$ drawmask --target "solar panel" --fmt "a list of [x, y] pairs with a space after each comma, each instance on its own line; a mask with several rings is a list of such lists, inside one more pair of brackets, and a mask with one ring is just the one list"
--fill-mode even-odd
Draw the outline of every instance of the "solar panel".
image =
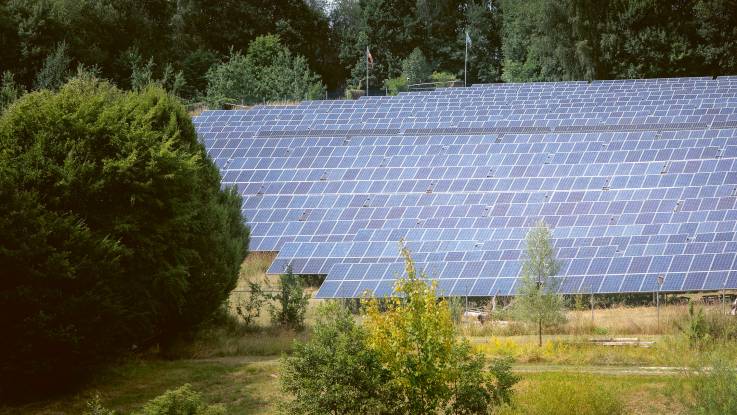
[[553, 228], [553, 241], [561, 263], [559, 291], [566, 293], [648, 292], [657, 288], [657, 277], [664, 276], [664, 291], [710, 290], [737, 287], [737, 77], [477, 85], [355, 100], [306, 101], [294, 106], [259, 106], [248, 110], [204, 112], [193, 120], [201, 141], [221, 171], [223, 185], [236, 185], [243, 196], [243, 212], [250, 226], [252, 251], [279, 251], [268, 272], [276, 275], [290, 266], [296, 274], [323, 274], [327, 278], [316, 295], [322, 298], [391, 295], [394, 280], [404, 271], [397, 243], [404, 240], [420, 266], [445, 295], [469, 296], [514, 295], [524, 253], [524, 236], [540, 218]]

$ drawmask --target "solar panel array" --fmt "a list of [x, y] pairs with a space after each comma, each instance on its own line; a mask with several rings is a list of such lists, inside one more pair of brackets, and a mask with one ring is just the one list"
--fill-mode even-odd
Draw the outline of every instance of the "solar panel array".
[[223, 175], [223, 185], [237, 185], [244, 198], [243, 212], [252, 229], [251, 250], [279, 252], [268, 273], [282, 273], [288, 264], [296, 274], [323, 274], [327, 276], [316, 296], [324, 298], [360, 296], [367, 291], [379, 296], [391, 295], [394, 280], [404, 271], [397, 242], [404, 239], [420, 269], [437, 280], [444, 295], [465, 296], [514, 295], [524, 252], [524, 235], [541, 218], [553, 229], [554, 245], [562, 265], [559, 288], [564, 293], [653, 292], [659, 275], [664, 277], [663, 291], [689, 291], [737, 288], [737, 77], [733, 77], [487, 85], [339, 101], [307, 101], [295, 106], [263, 106], [244, 111], [207, 111], [194, 119], [198, 134]]

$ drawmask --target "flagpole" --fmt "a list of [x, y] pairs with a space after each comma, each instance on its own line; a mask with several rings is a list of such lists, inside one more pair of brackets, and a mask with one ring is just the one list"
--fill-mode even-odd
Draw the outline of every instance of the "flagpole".
[[467, 85], [467, 65], [468, 45], [468, 32], [466, 32], [466, 37], [464, 40], [465, 45], [464, 64], [464, 87], [468, 86]]
[[369, 48], [367, 45], [366, 52], [366, 96], [369, 96], [369, 58], [368, 58], [370, 51], [369, 53]]

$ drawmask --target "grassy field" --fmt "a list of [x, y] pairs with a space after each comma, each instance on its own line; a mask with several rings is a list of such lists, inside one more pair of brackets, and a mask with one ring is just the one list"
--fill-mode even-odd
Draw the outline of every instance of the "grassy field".
[[[542, 349], [537, 346], [535, 336], [520, 325], [496, 322], [482, 325], [473, 321], [464, 322], [459, 330], [472, 342], [474, 347], [491, 359], [498, 356], [512, 356], [515, 361], [514, 370], [522, 380], [517, 384], [513, 407], [500, 409], [499, 414], [575, 413], [640, 414], [688, 414], [689, 391], [692, 380], [683, 368], [698, 366], [702, 355], [714, 352], [737, 361], [737, 346], [719, 341], [711, 342], [695, 353], [680, 330], [687, 318], [687, 308], [683, 306], [661, 307], [661, 324], [658, 330], [654, 307], [643, 307], [596, 310], [592, 325], [590, 310], [568, 312], [568, 322], [554, 334], [546, 334]], [[290, 351], [294, 340], [305, 340], [308, 334], [268, 328], [269, 316], [265, 311], [259, 318], [260, 329], [250, 331], [231, 323], [201, 331], [193, 338], [181, 341], [162, 354], [145, 355], [106, 369], [76, 393], [22, 406], [0, 408], [0, 414], [76, 414], [84, 412], [87, 402], [98, 394], [104, 405], [124, 414], [140, 409], [143, 403], [167, 390], [189, 383], [210, 403], [224, 403], [230, 414], [274, 414], [281, 397], [279, 386], [279, 356]], [[266, 281], [265, 271], [272, 259], [272, 255], [254, 254], [243, 264], [240, 282], [229, 303], [232, 314], [237, 303], [247, 294], [247, 281]], [[590, 338], [625, 336], [656, 342], [650, 347], [625, 346], [609, 347], [590, 343]], [[312, 299], [308, 313], [308, 324], [317, 301]], [[267, 287], [275, 283], [272, 279], [266, 282]]]

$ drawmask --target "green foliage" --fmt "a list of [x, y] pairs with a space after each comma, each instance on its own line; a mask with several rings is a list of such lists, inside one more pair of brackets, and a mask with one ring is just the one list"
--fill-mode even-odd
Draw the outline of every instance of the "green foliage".
[[115, 415], [115, 411], [105, 408], [102, 404], [101, 399], [99, 394], [96, 394], [93, 399], [87, 402], [87, 409], [84, 413], [84, 415]]
[[689, 318], [684, 331], [692, 346], [697, 346], [709, 339], [706, 321], [703, 309], [699, 308], [695, 308], [693, 303], [689, 303], [688, 310], [688, 314]]
[[459, 297], [448, 297], [444, 300], [447, 302], [453, 323], [457, 325], [461, 323], [465, 307], [463, 298]]
[[159, 80], [154, 76], [155, 67], [155, 63], [152, 56], [144, 65], [141, 55], [134, 51], [129, 54], [128, 58], [130, 62], [131, 71], [130, 82], [131, 89], [135, 91], [140, 91], [151, 85], [156, 85], [163, 88], [171, 94], [177, 96], [181, 93], [186, 84], [182, 70], [175, 73], [171, 64], [166, 64]]
[[694, 305], [693, 303], [689, 303], [688, 312], [688, 318], [683, 326], [679, 326], [680, 330], [684, 333], [692, 347], [703, 348], [711, 345], [714, 341], [721, 340], [732, 341], [737, 340], [737, 320], [732, 316], [726, 315], [719, 312], [713, 312], [705, 313], [703, 309]]
[[351, 312], [334, 301], [321, 305], [309, 342], [295, 342], [294, 349], [291, 355], [283, 358], [281, 364], [280, 379], [282, 390], [293, 398], [285, 402], [282, 409], [284, 413], [297, 414], [314, 414], [319, 413], [352, 414], [379, 413], [385, 412], [386, 401], [382, 392], [387, 375], [379, 360], [378, 353], [368, 347], [368, 332], [356, 323]]
[[213, 405], [209, 406], [204, 403], [200, 394], [192, 389], [188, 383], [176, 389], [168, 391], [152, 400], [143, 406], [143, 410], [135, 415], [225, 415], [226, 411], [224, 405]]
[[198, 141], [191, 120], [178, 100], [153, 86], [139, 92], [122, 92], [109, 84], [88, 78], [72, 80], [55, 93], [46, 90], [25, 95], [0, 116], [0, 231], [4, 236], [0, 251], [0, 322], [7, 336], [0, 349], [7, 362], [0, 366], [0, 395], [59, 387], [89, 371], [94, 365], [126, 351], [165, 341], [207, 319], [225, 300], [237, 281], [239, 267], [247, 251], [248, 232], [240, 212], [241, 198], [234, 189], [221, 190], [219, 173]]
[[250, 104], [269, 101], [316, 99], [324, 96], [324, 87], [317, 76], [310, 70], [304, 57], [292, 54], [286, 47], [282, 46], [278, 36], [271, 35], [259, 37], [250, 44], [246, 56], [232, 50], [228, 61], [212, 67], [206, 76], [208, 83], [206, 99], [210, 105], [220, 107], [229, 103]]
[[706, 0], [676, 3], [660, 0], [610, 0], [604, 1], [582, 0], [535, 0], [530, 2], [503, 1], [503, 80], [514, 82], [552, 80], [630, 78], [732, 74], [737, 70], [737, 30], [727, 22], [737, 20], [737, 7], [724, 0]]
[[402, 77], [406, 79], [408, 84], [416, 84], [424, 82], [429, 79], [432, 72], [432, 70], [423, 53], [419, 48], [415, 48], [406, 59], [402, 60]]
[[513, 395], [513, 386], [521, 379], [512, 373], [512, 368], [513, 358], [508, 356], [508, 357], [497, 358], [493, 360], [489, 369], [490, 373], [496, 378], [496, 384], [492, 394], [492, 397], [495, 404], [500, 405], [511, 402]]
[[438, 72], [436, 71], [431, 74], [430, 79], [432, 82], [443, 83], [435, 86], [440, 87], [444, 87], [449, 86], [452, 82], [458, 80], [454, 74], [447, 72]]
[[[220, 404], [216, 405], [208, 405], [204, 403], [201, 394], [193, 390], [190, 384], [186, 384], [176, 389], [170, 390], [146, 403], [141, 411], [132, 415], [226, 415], [225, 406]], [[88, 409], [84, 415], [115, 415], [115, 411], [107, 409], [102, 406], [99, 395], [96, 395], [93, 399], [87, 403]]]
[[596, 415], [616, 415], [624, 413], [624, 406], [622, 401], [615, 392], [597, 385], [593, 386], [591, 380], [584, 375], [579, 375], [560, 379], [556, 378], [548, 379], [544, 382], [539, 382], [521, 390], [512, 401], [513, 405], [505, 407], [496, 413], [500, 415], [536, 415], [540, 414], [559, 415], [579, 414]]
[[[468, 2], [464, 12], [465, 26], [472, 40], [472, 44], [468, 51], [468, 58], [467, 75], [469, 83], [481, 82], [488, 83], [501, 81], [502, 65], [502, 11], [499, 0], [491, 0], [487, 2]], [[454, 61], [458, 63], [458, 68], [462, 69], [463, 58], [461, 54], [465, 45], [465, 32], [459, 30], [456, 36], [456, 56]], [[439, 66], [453, 69], [453, 65], [441, 65]], [[455, 72], [461, 77], [460, 71]]]
[[[428, 284], [423, 275], [418, 275], [407, 247], [402, 246], [401, 251], [405, 259], [406, 277], [397, 280], [394, 296], [384, 303], [386, 310], [382, 311], [380, 302], [374, 298], [366, 300], [367, 313], [364, 324], [369, 334], [368, 345], [378, 353], [382, 366], [389, 372], [384, 396], [390, 413], [475, 413], [486, 412], [496, 397], [506, 396], [506, 392], [497, 392], [493, 376], [484, 370], [484, 359], [482, 355], [473, 352], [467, 340], [461, 338], [456, 334], [447, 302], [436, 298], [436, 283]], [[505, 378], [504, 385], [512, 378]]]
[[699, 370], [693, 380], [695, 401], [692, 403], [691, 413], [699, 415], [711, 415], [730, 414], [737, 413], [737, 368], [732, 361], [722, 358], [716, 358], [711, 362], [710, 367]]
[[513, 305], [515, 315], [522, 321], [537, 325], [539, 338], [539, 346], [542, 346], [542, 328], [561, 324], [565, 321], [564, 308], [565, 304], [562, 296], [557, 293], [557, 280], [552, 277], [558, 272], [560, 265], [556, 259], [554, 250], [551, 240], [551, 233], [545, 222], [541, 221], [528, 233], [526, 239], [526, 257], [522, 266], [520, 284]]
[[36, 77], [35, 86], [36, 89], [47, 89], [56, 91], [65, 83], [69, 76], [71, 59], [67, 56], [67, 44], [64, 42], [60, 42], [54, 52], [49, 55], [44, 62], [43, 66]]
[[407, 91], [407, 86], [408, 84], [407, 79], [403, 76], [399, 76], [399, 77], [388, 79], [384, 81], [384, 84], [388, 94], [393, 96], [399, 94], [399, 92]]
[[15, 81], [12, 73], [8, 71], [3, 73], [2, 82], [0, 85], [0, 113], [2, 113], [6, 108], [20, 97], [24, 92], [20, 87]]
[[279, 285], [279, 290], [277, 294], [271, 295], [270, 299], [276, 302], [276, 306], [272, 304], [270, 310], [273, 325], [276, 325], [298, 329], [302, 329], [304, 326], [305, 315], [309, 298], [308, 294], [304, 293], [304, 289], [303, 284], [299, 276], [293, 274], [291, 267], [288, 267], [285, 273], [280, 276]]
[[196, 0], [163, 1], [109, 0], [51, 1], [13, 1], [0, 3], [0, 71], [11, 70], [16, 76], [16, 81], [26, 89], [34, 88], [38, 72], [58, 49], [61, 38], [66, 42], [68, 62], [101, 68], [101, 76], [128, 87], [131, 73], [127, 57], [131, 50], [141, 51], [145, 57], [155, 56], [159, 66], [156, 74], [159, 79], [169, 62], [175, 75], [181, 70], [188, 83], [175, 93], [189, 100], [204, 96], [207, 86], [206, 74], [213, 64], [228, 58], [232, 49], [245, 51], [249, 43], [266, 34], [275, 34], [295, 56], [303, 56], [306, 64], [331, 89], [349, 84], [365, 86], [365, 49], [369, 46], [376, 61], [370, 72], [370, 84], [378, 88], [384, 80], [401, 76], [402, 62], [416, 47], [423, 51], [432, 68], [463, 76], [466, 30], [473, 42], [468, 51], [468, 82], [487, 82], [619, 78], [689, 75], [724, 75], [737, 73], [737, 9], [732, 0], [698, 0], [674, 3], [664, 0], [534, 0], [523, 2], [508, 0], [438, 0], [416, 1], [394, 0], [334, 0], [328, 8], [319, 6], [323, 1], [264, 0], [236, 1]]
[[249, 295], [246, 299], [242, 299], [236, 306], [236, 313], [242, 318], [243, 322], [247, 328], [251, 328], [255, 326], [256, 320], [260, 315], [262, 309], [268, 299], [267, 295], [258, 283], [251, 281], [248, 283], [249, 289]]

